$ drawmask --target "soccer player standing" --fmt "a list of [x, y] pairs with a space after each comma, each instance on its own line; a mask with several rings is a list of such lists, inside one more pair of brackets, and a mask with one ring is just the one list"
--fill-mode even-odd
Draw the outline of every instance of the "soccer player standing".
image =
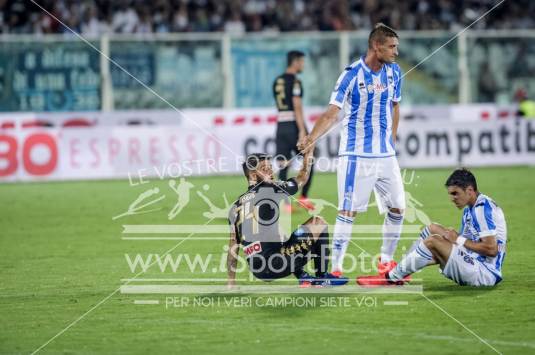
[[[301, 73], [304, 67], [304, 62], [305, 53], [298, 51], [291, 51], [287, 53], [287, 67], [285, 72], [276, 78], [273, 84], [273, 93], [278, 111], [277, 121], [276, 142], [277, 157], [281, 169], [279, 173], [279, 179], [283, 181], [287, 179], [288, 166], [288, 162], [292, 157], [298, 151], [296, 146], [299, 139], [302, 139], [307, 133], [304, 117], [302, 104], [303, 90], [301, 82], [296, 75]], [[313, 167], [312, 165], [309, 179], [302, 188], [302, 194], [298, 201], [300, 205], [307, 209], [311, 210], [315, 207], [308, 198], [308, 193], [311, 184], [313, 172]], [[288, 208], [291, 210], [291, 203]]]
[[396, 156], [395, 142], [399, 119], [399, 103], [401, 99], [401, 69], [395, 62], [398, 52], [398, 36], [391, 28], [378, 23], [369, 35], [367, 54], [346, 68], [337, 81], [327, 109], [315, 125], [311, 133], [300, 141], [298, 145], [299, 149], [306, 152], [313, 143], [330, 129], [337, 120], [340, 110], [343, 114], [343, 124], [339, 149], [338, 184], [339, 211], [334, 228], [332, 255], [332, 269], [334, 274], [341, 275], [342, 265], [351, 235], [355, 215], [366, 211], [371, 192], [375, 188], [379, 195], [382, 204], [388, 208], [383, 227], [383, 239], [379, 272], [383, 273], [397, 266], [393, 258], [401, 234], [405, 204], [405, 197], [402, 179]]

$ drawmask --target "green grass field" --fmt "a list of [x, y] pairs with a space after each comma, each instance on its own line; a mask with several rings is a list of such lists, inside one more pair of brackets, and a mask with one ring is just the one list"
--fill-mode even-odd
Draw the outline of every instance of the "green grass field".
[[[244, 180], [240, 177], [188, 178], [194, 186], [191, 203], [170, 222], [166, 216], [177, 200], [166, 179], [132, 187], [125, 181], [113, 181], [5, 184], [0, 185], [0, 353], [32, 353], [92, 308], [98, 306], [40, 350], [44, 353], [163, 353], [197, 354], [262, 353], [276, 354], [297, 353], [317, 354], [344, 353], [420, 353], [424, 354], [495, 353], [491, 347], [502, 353], [535, 353], [535, 299], [533, 295], [535, 253], [535, 241], [532, 234], [534, 190], [533, 168], [487, 168], [474, 170], [481, 191], [495, 199], [505, 212], [508, 224], [508, 244], [504, 267], [504, 281], [493, 289], [459, 287], [439, 274], [436, 267], [429, 267], [415, 276], [422, 279], [424, 294], [390, 295], [369, 294], [374, 304], [369, 306], [353, 303], [348, 307], [325, 307], [269, 306], [234, 307], [223, 304], [206, 307], [165, 307], [166, 295], [129, 295], [114, 291], [123, 283], [122, 279], [134, 277], [125, 259], [125, 255], [156, 253], [162, 254], [174, 246], [173, 255], [180, 253], [221, 254], [226, 240], [188, 240], [179, 243], [175, 240], [122, 240], [122, 224], [204, 224], [209, 220], [201, 214], [207, 211], [207, 205], [195, 192], [200, 191], [220, 207], [224, 191], [231, 200], [244, 191]], [[461, 214], [449, 201], [443, 184], [450, 170], [417, 170], [413, 182], [405, 188], [424, 206], [418, 207], [434, 221], [458, 228]], [[156, 187], [167, 197], [155, 205], [161, 210], [112, 220], [112, 217], [124, 212], [141, 192]], [[317, 175], [311, 193], [314, 197], [336, 202], [336, 179], [334, 174]], [[155, 265], [139, 278], [187, 278], [196, 277], [225, 278], [224, 272], [193, 275], [183, 268], [162, 274]], [[357, 224], [376, 224], [382, 221], [375, 208], [358, 217]], [[357, 240], [362, 234], [353, 237], [356, 243], [372, 254], [379, 251], [380, 240]], [[336, 210], [327, 207], [321, 214], [333, 224]], [[404, 234], [399, 248], [409, 245], [416, 234]], [[134, 300], [159, 299], [159, 305], [138, 305]], [[407, 301], [403, 306], [386, 306], [383, 301]], [[271, 296], [244, 294], [255, 302], [260, 298], [266, 300]], [[303, 221], [307, 215], [300, 210], [292, 221]], [[350, 301], [364, 294], [346, 294]], [[352, 244], [349, 251], [359, 255], [359, 249]], [[298, 289], [287, 297], [302, 297]], [[220, 295], [209, 295], [212, 300], [225, 299]], [[225, 224], [220, 218], [210, 223]], [[348, 275], [354, 283], [355, 271]], [[324, 295], [308, 296], [319, 300]], [[248, 277], [246, 271], [238, 277]]]

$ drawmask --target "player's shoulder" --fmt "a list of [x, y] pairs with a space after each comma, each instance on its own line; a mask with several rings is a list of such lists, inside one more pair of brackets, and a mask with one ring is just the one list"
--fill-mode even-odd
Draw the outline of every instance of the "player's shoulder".
[[479, 195], [474, 206], [474, 208], [481, 209], [486, 209], [490, 210], [495, 208], [499, 208], [498, 204], [490, 197], [487, 195], [483, 194], [479, 194]]
[[387, 67], [392, 69], [394, 73], [399, 74], [401, 74], [401, 69], [398, 63], [397, 62], [393, 62], [391, 63], [386, 63], [386, 65]]
[[286, 81], [285, 74], [285, 73], [278, 75], [274, 80], [274, 84], [282, 84]]
[[352, 71], [359, 70], [361, 67], [361, 61], [360, 59], [356, 61], [355, 61], [349, 65], [345, 67], [344, 71]]

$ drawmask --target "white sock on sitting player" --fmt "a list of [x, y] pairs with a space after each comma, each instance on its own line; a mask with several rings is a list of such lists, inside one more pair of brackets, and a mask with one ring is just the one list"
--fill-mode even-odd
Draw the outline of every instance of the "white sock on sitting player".
[[336, 219], [333, 236], [332, 255], [332, 271], [342, 271], [343, 260], [350, 240], [354, 218], [339, 214]]
[[417, 248], [421, 241], [422, 241], [428, 238], [431, 233], [430, 232], [429, 226], [425, 226], [421, 231], [417, 240], [416, 239], [407, 253], [407, 255], [409, 254]]
[[383, 227], [383, 241], [381, 249], [381, 263], [390, 262], [393, 258], [395, 252], [399, 241], [402, 229], [403, 223], [403, 214], [394, 213], [389, 211], [385, 216]]
[[433, 257], [431, 252], [424, 244], [423, 240], [420, 240], [418, 245], [415, 250], [411, 251], [395, 268], [388, 273], [389, 279], [394, 281], [401, 280], [406, 276], [420, 270], [429, 264], [433, 261]]

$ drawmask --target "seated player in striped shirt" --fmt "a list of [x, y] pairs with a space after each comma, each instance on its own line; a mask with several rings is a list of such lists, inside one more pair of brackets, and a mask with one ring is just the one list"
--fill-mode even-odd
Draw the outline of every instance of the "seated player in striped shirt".
[[414, 244], [411, 250], [403, 260], [392, 270], [377, 276], [365, 276], [357, 278], [357, 283], [364, 286], [380, 286], [394, 284], [404, 284], [404, 278], [413, 273], [429, 265], [439, 264], [443, 275], [460, 285], [481, 286], [494, 286], [502, 280], [502, 274], [501, 270], [506, 250], [507, 232], [504, 214], [500, 207], [489, 197], [478, 191], [476, 179], [472, 173], [465, 169], [458, 169], [453, 172], [447, 180], [446, 185], [449, 196], [457, 208], [464, 208], [459, 232], [436, 224], [431, 224], [423, 229], [418, 240]]

